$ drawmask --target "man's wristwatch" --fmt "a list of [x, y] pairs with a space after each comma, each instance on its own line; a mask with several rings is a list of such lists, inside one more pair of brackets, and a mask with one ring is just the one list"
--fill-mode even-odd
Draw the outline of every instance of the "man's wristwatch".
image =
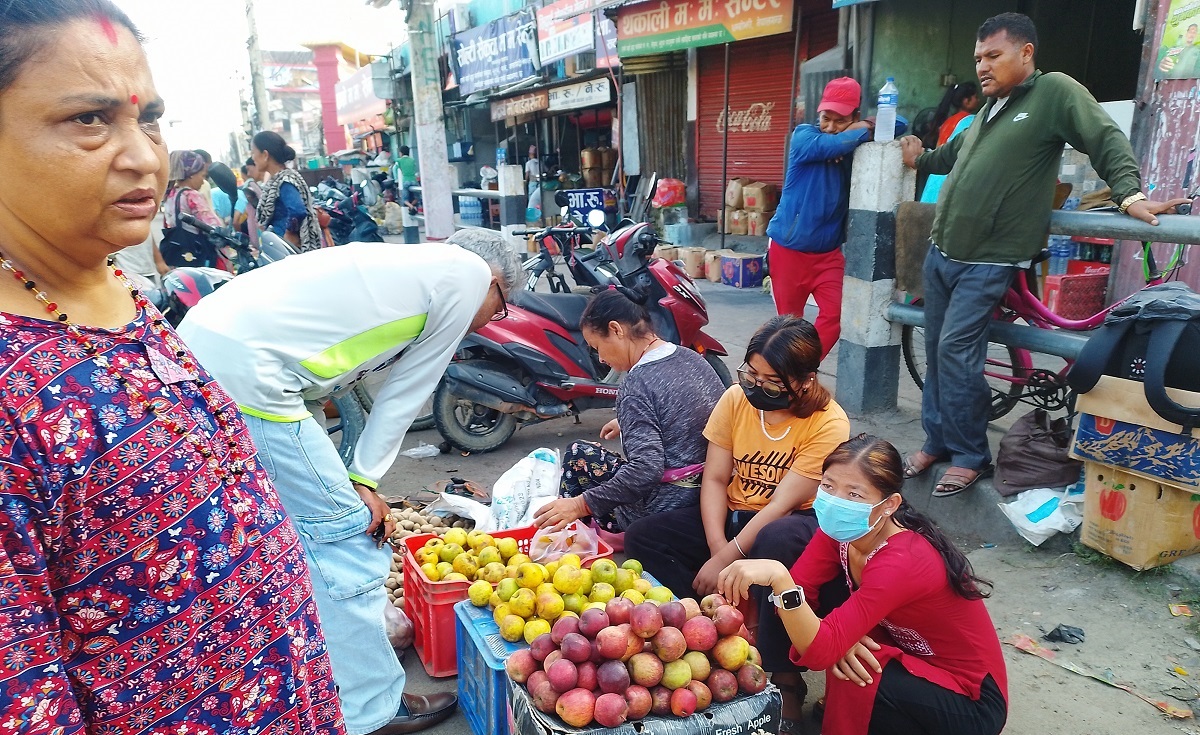
[[1138, 191], [1124, 199], [1120, 204], [1118, 209], [1120, 213], [1126, 213], [1128, 207], [1135, 203], [1135, 202], [1147, 200], [1147, 196], [1142, 192]]
[[769, 595], [768, 600], [778, 607], [784, 610], [793, 610], [803, 606], [805, 602], [805, 598], [803, 590], [799, 586], [777, 595], [773, 593]]

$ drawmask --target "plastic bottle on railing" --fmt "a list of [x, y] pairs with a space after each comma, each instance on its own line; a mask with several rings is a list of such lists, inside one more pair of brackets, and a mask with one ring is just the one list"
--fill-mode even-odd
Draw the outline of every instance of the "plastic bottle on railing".
[[1049, 248], [1050, 257], [1048, 263], [1047, 275], [1064, 275], [1067, 271], [1067, 264], [1071, 257], [1072, 242], [1069, 238], [1062, 236], [1051, 236], [1049, 239]]
[[899, 99], [898, 90], [893, 77], [888, 77], [884, 86], [880, 89], [877, 101], [877, 107], [876, 126], [874, 140], [878, 142], [888, 142], [894, 140], [897, 110]]

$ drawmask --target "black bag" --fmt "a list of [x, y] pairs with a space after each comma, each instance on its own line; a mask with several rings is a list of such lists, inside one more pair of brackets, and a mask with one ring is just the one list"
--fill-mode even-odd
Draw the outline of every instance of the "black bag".
[[163, 228], [163, 237], [159, 244], [159, 249], [165, 263], [172, 267], [216, 267], [218, 260], [216, 247], [205, 234], [189, 232], [178, 222], [180, 210], [179, 204], [183, 189], [179, 189], [176, 194], [175, 203], [177, 226]]
[[1066, 416], [1051, 420], [1046, 410], [1038, 408], [1022, 417], [1012, 426], [1000, 442], [993, 484], [1001, 496], [1009, 496], [1034, 488], [1059, 488], [1073, 484], [1079, 480], [1083, 463], [1070, 458], [1068, 453], [1072, 432], [1069, 420]]
[[1166, 392], [1166, 386], [1200, 393], [1200, 296], [1182, 283], [1166, 283], [1139, 292], [1110, 312], [1103, 325], [1092, 334], [1066, 377], [1070, 386], [1079, 393], [1085, 393], [1094, 387], [1103, 374], [1144, 383], [1146, 401], [1163, 419], [1182, 426], [1186, 434], [1200, 424], [1200, 407], [1185, 407], [1175, 402]]

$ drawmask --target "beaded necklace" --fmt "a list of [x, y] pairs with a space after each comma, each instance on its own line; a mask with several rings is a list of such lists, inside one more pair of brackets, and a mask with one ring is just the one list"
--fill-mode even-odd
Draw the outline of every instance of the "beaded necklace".
[[[245, 458], [240, 451], [236, 435], [209, 383], [201, 378], [199, 368], [182, 344], [165, 326], [165, 320], [152, 309], [152, 305], [110, 260], [108, 265], [118, 280], [129, 292], [139, 311], [151, 316], [150, 329], [174, 354], [181, 367], [196, 377], [189, 382], [195, 382], [201, 395], [218, 424], [218, 432], [210, 437], [195, 421], [198, 432], [194, 433], [166, 412], [158, 413], [159, 407], [142, 391], [130, 383], [111, 361], [99, 354], [99, 350], [86, 333], [70, 321], [67, 315], [60, 311], [56, 303], [6, 257], [0, 252], [0, 268], [11, 273], [57, 322], [64, 325], [69, 335], [125, 390], [132, 404], [139, 404], [150, 420], [161, 419], [169, 431], [191, 444], [206, 466], [227, 485], [234, 485], [246, 471]], [[229, 451], [226, 464], [218, 459], [212, 446], [223, 437]], [[165, 387], [173, 387], [183, 401], [184, 396], [182, 389], [158, 376]], [[147, 344], [146, 350], [158, 349]]]

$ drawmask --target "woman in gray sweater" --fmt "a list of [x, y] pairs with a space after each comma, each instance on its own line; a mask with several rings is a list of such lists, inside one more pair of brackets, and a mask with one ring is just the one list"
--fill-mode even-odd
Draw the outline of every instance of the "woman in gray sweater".
[[620, 286], [598, 294], [585, 310], [581, 322], [583, 336], [604, 363], [627, 374], [619, 388], [616, 406], [617, 417], [601, 428], [600, 439], [621, 438], [625, 458], [593, 442], [573, 442], [564, 457], [559, 499], [540, 508], [533, 519], [540, 529], [557, 530], [577, 519], [592, 516], [603, 530], [620, 534], [631, 522], [653, 514], [697, 504], [707, 444], [702, 432], [725, 387], [711, 366], [699, 354], [666, 341], [655, 334], [642, 296]]

